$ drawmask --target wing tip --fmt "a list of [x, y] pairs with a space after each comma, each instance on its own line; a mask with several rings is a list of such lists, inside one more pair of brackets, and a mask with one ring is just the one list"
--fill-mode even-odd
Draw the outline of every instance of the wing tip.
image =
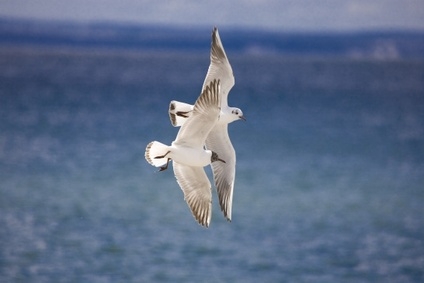
[[232, 208], [233, 196], [234, 186], [231, 184], [224, 185], [219, 183], [217, 180], [216, 183], [218, 195], [219, 204], [222, 212], [225, 218], [228, 222], [232, 222]]
[[232, 216], [231, 207], [228, 207], [224, 205], [220, 205], [221, 207], [221, 209], [222, 213], [223, 211], [224, 217], [228, 222], [232, 222]]
[[169, 116], [172, 126], [177, 127], [178, 125], [177, 118], [176, 114], [169, 112]]
[[176, 127], [177, 125], [177, 119], [175, 114], [171, 113], [169, 114], [170, 118], [170, 119], [172, 126]]
[[218, 29], [217, 26], [214, 26], [212, 32], [212, 40], [214, 40], [214, 37], [215, 39], [218, 33]]
[[198, 223], [199, 224], [204, 227], [207, 228], [209, 227], [211, 219], [212, 202], [211, 200], [207, 200], [200, 198], [195, 194], [185, 196], [185, 200], [189, 207], [193, 216]]
[[189, 206], [193, 216], [198, 223], [200, 225], [206, 228], [210, 228], [209, 227], [211, 219], [211, 205], [209, 204], [208, 208], [204, 209], [199, 209], [201, 205], [199, 204], [193, 207], [191, 203], [191, 206], [189, 203]]
[[211, 48], [211, 59], [212, 61], [217, 60], [219, 61], [228, 60], [222, 43], [220, 37], [217, 27], [215, 26], [212, 33]]
[[174, 128], [177, 124], [177, 118], [175, 112], [176, 107], [175, 102], [176, 101], [171, 101], [169, 105], [169, 111], [168, 109], [169, 116], [172, 126], [174, 126]]

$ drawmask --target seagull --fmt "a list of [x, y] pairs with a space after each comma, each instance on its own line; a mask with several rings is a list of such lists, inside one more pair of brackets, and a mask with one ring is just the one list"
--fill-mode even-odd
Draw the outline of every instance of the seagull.
[[225, 161], [215, 152], [204, 148], [206, 138], [219, 119], [220, 111], [220, 81], [215, 79], [206, 86], [196, 101], [190, 116], [180, 128], [176, 138], [169, 147], [164, 144], [157, 141], [150, 142], [146, 147], [145, 156], [146, 160], [153, 166], [160, 167], [160, 171], [166, 170], [171, 159], [173, 162], [173, 167], [175, 176], [184, 194], [184, 198], [188, 205], [195, 219], [203, 226], [208, 227], [211, 219], [211, 205], [212, 201], [211, 184], [205, 172], [203, 167], [216, 162], [225, 164]]
[[[211, 81], [218, 79], [221, 84], [220, 92], [221, 108], [220, 119], [210, 132], [205, 141], [206, 148], [215, 152], [227, 162], [219, 162], [211, 163], [216, 188], [221, 209], [226, 219], [231, 222], [232, 212], [232, 206], [235, 176], [236, 156], [235, 151], [228, 134], [228, 124], [238, 120], [246, 120], [242, 111], [238, 108], [228, 106], [227, 98], [230, 90], [234, 86], [235, 81], [232, 69], [227, 57], [219, 35], [218, 29], [215, 27], [212, 33], [212, 38], [209, 69], [205, 78], [202, 89], [209, 85]], [[184, 125], [193, 114], [194, 106], [186, 103], [173, 100], [170, 103], [169, 110], [169, 114], [172, 125], [176, 127]]]

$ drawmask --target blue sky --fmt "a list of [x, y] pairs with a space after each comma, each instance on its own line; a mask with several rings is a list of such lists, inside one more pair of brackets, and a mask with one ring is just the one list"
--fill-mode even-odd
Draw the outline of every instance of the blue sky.
[[170, 0], [166, 1], [154, 0], [0, 0], [0, 17], [34, 19], [75, 21], [80, 22], [94, 22], [103, 21], [127, 23], [145, 23], [196, 26], [200, 25], [225, 27], [250, 27], [272, 29], [283, 31], [338, 31], [392, 29], [415, 29], [424, 30], [424, 0], [248, 0], [217, 0], [213, 1], [201, 0]]

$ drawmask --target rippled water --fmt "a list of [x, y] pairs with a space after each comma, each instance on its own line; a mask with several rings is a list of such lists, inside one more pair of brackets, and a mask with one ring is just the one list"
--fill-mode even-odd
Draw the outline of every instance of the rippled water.
[[424, 280], [424, 70], [424, 63], [411, 61], [361, 61], [337, 59], [309, 59], [268, 56], [251, 57], [229, 54], [236, 78], [236, 84], [229, 98], [230, 105], [241, 107], [248, 120], [231, 124], [230, 131], [238, 159], [232, 223], [225, 222], [214, 195], [212, 224], [209, 229], [202, 228], [193, 219], [171, 170], [159, 173], [144, 160], [144, 148], [152, 139], [170, 143], [178, 131], [170, 125], [167, 110], [169, 100], [176, 99], [192, 103], [198, 95], [209, 61], [207, 54], [159, 54], [91, 52], [36, 52], [3, 50], [0, 56], [0, 282], [195, 282], [419, 282]]

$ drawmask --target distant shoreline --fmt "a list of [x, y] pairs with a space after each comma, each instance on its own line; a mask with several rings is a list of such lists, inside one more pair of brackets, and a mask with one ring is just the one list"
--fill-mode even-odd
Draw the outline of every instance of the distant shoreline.
[[[137, 52], [207, 52], [210, 47], [210, 32], [204, 28], [153, 26], [148, 25], [144, 26], [104, 23], [88, 24], [74, 23], [0, 19], [0, 48], [16, 47], [45, 48], [49, 49], [53, 48], [95, 50], [101, 49], [110, 51], [119, 50], [127, 50]], [[424, 59], [424, 31], [369, 31], [338, 33], [286, 33], [262, 30], [230, 29], [220, 31], [222, 39], [228, 52], [248, 54], [278, 54], [290, 56], [304, 56], [362, 58], [387, 59]]]

